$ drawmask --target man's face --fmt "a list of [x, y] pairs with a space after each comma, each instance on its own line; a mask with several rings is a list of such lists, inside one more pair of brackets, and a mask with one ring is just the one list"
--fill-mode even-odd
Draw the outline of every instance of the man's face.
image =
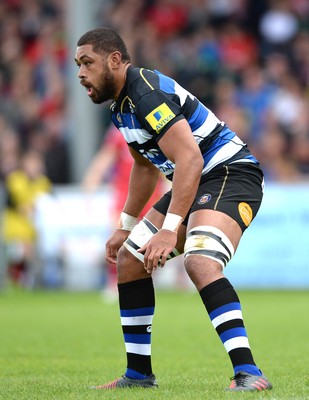
[[116, 84], [114, 76], [108, 64], [108, 56], [104, 56], [94, 52], [92, 49], [92, 45], [84, 45], [77, 47], [75, 61], [79, 69], [78, 73], [78, 77], [82, 86], [86, 87], [88, 95], [94, 103], [99, 104], [115, 98], [116, 90]]

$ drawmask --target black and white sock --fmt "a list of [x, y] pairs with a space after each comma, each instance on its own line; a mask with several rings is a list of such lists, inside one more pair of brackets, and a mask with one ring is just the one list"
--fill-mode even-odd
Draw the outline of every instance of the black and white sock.
[[261, 375], [261, 372], [256, 365], [253, 359], [243, 319], [240, 302], [238, 296], [230, 282], [226, 278], [222, 278], [204, 287], [200, 292], [200, 295], [206, 308], [212, 323], [218, 334], [231, 360], [234, 370], [235, 375], [241, 371], [256, 375]]
[[121, 321], [127, 356], [127, 369], [125, 375], [130, 378], [135, 379], [144, 379], [152, 373], [151, 358], [151, 335], [152, 323], [155, 307], [155, 298], [152, 277], [122, 284], [118, 284], [120, 311]]

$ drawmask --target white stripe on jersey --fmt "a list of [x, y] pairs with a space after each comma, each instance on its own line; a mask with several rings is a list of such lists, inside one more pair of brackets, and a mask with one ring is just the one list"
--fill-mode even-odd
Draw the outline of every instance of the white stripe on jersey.
[[[153, 136], [144, 129], [136, 129], [125, 127], [119, 127], [118, 129], [122, 134], [124, 138], [127, 143], [137, 142], [138, 144], [142, 144], [150, 140]], [[198, 144], [213, 131], [216, 127], [218, 123], [223, 123], [210, 111], [205, 121], [198, 129], [193, 132], [193, 134], [196, 139], [197, 144]]]
[[202, 174], [204, 174], [208, 172], [217, 165], [229, 159], [237, 153], [244, 145], [243, 141], [238, 137], [234, 135], [234, 138], [222, 147], [220, 149], [211, 159], [208, 163], [204, 168], [202, 172]]
[[146, 131], [145, 129], [132, 129], [128, 127], [119, 127], [118, 129], [122, 134], [124, 138], [127, 143], [137, 142], [138, 144], [142, 144], [146, 142], [152, 138], [153, 136]]
[[[192, 133], [195, 137], [198, 145], [202, 139], [206, 137], [216, 128], [217, 124], [223, 124], [223, 122], [218, 119], [213, 112], [200, 102], [200, 106], [204, 108], [207, 113], [207, 117], [204, 123], [197, 129]], [[179, 95], [180, 101], [180, 105], [183, 106], [189, 96], [193, 101], [196, 97], [194, 96], [175, 81], [175, 94]]]
[[223, 122], [221, 121], [209, 110], [208, 116], [207, 117], [204, 123], [197, 129], [193, 132], [193, 134], [198, 144], [205, 138], [216, 128], [217, 124], [219, 124], [223, 125]]
[[121, 325], [124, 326], [129, 326], [146, 325], [150, 325], [152, 322], [153, 315], [146, 315], [144, 316], [126, 317], [121, 317]]
[[180, 105], [183, 106], [186, 101], [186, 100], [188, 96], [193, 100], [195, 99], [195, 96], [194, 96], [189, 92], [181, 86], [176, 82], [174, 80], [175, 84], [175, 94], [177, 94], [179, 96], [180, 100]]

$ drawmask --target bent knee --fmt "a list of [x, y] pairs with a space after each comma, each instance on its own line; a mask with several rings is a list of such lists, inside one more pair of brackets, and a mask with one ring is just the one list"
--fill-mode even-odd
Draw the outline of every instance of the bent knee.
[[222, 267], [220, 263], [217, 262], [206, 257], [201, 256], [197, 255], [192, 255], [184, 260], [184, 263], [186, 271], [191, 280], [197, 289], [199, 291], [206, 286], [215, 281], [223, 277]]
[[124, 283], [144, 278], [149, 277], [149, 274], [145, 270], [142, 262], [140, 261], [134, 256], [123, 246], [119, 250], [117, 257], [117, 267], [118, 283]]

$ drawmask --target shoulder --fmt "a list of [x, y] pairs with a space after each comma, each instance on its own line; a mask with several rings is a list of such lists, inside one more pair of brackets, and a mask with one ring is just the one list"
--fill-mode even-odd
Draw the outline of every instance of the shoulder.
[[153, 85], [157, 86], [159, 82], [158, 72], [146, 68], [134, 67], [129, 67], [128, 70], [127, 75], [127, 79], [129, 84], [136, 83], [144, 83], [145, 85], [149, 87]]
[[127, 80], [127, 88], [129, 97], [134, 101], [132, 102], [137, 102], [141, 97], [155, 90], [160, 88], [159, 76], [156, 72], [145, 68], [132, 67], [128, 69]]

